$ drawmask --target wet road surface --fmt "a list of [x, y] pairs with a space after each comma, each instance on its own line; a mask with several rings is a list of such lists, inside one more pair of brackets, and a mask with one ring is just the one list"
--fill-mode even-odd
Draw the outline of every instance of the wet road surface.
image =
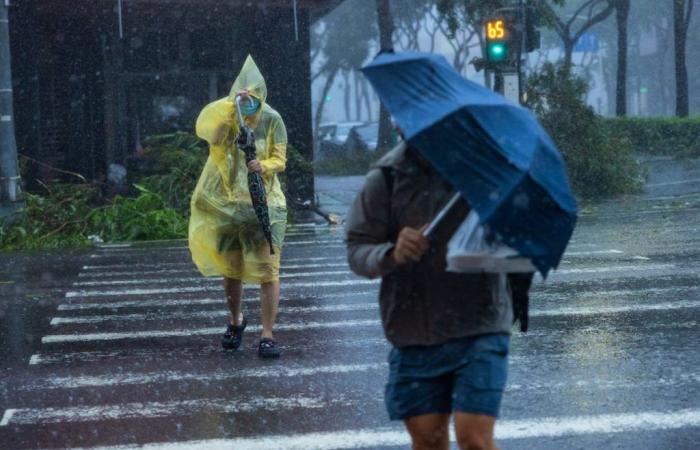
[[[49, 252], [38, 255], [14, 255], [3, 260], [0, 293], [2, 378], [0, 382], [0, 449], [137, 447], [146, 443], [150, 449], [264, 449], [407, 448], [408, 439], [400, 424], [389, 422], [382, 402], [388, 349], [378, 321], [377, 282], [358, 278], [348, 271], [341, 228], [301, 226], [290, 229], [283, 257], [282, 299], [276, 334], [284, 353], [279, 361], [261, 361], [256, 354], [260, 307], [257, 288], [247, 288], [243, 299], [250, 324], [239, 352], [222, 352], [219, 341], [227, 319], [220, 281], [198, 277], [182, 241], [148, 246], [113, 246], [78, 252]], [[584, 213], [560, 270], [534, 286], [530, 333], [513, 335], [508, 386], [496, 432], [501, 449], [696, 449], [700, 438], [700, 195], [685, 195], [672, 200], [645, 198], [606, 203]]]

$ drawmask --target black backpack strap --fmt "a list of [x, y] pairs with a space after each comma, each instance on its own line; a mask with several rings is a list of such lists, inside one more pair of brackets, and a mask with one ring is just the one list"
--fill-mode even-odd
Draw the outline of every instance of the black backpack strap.
[[508, 279], [511, 289], [514, 318], [514, 322], [520, 322], [520, 332], [527, 332], [529, 324], [529, 290], [535, 273], [513, 273], [508, 275]]
[[389, 236], [392, 241], [395, 240], [398, 233], [397, 227], [392, 212], [392, 200], [394, 189], [395, 170], [390, 167], [381, 167], [381, 169], [385, 182], [389, 200], [388, 203], [389, 230]]

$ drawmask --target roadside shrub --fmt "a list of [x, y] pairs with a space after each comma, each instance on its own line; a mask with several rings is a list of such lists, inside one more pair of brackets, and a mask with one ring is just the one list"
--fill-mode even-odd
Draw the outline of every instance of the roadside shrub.
[[326, 156], [322, 160], [315, 162], [315, 166], [317, 174], [338, 176], [345, 175], [366, 175], [371, 164], [375, 161], [376, 155], [361, 148], [348, 149], [343, 146], [343, 150]]
[[670, 118], [607, 118], [602, 120], [606, 129], [612, 134], [627, 139], [631, 144], [634, 152], [648, 154], [670, 156], [681, 158], [688, 157], [700, 157], [700, 117], [682, 118], [668, 117]]
[[287, 198], [288, 207], [290, 210], [295, 207], [296, 201], [302, 197], [304, 192], [312, 192], [314, 169], [313, 165], [310, 161], [303, 157], [300, 151], [292, 145], [288, 145], [287, 150], [287, 166], [285, 172], [279, 174], [280, 182]]
[[583, 100], [587, 87], [586, 82], [581, 78], [574, 76], [562, 65], [554, 65], [550, 63], [544, 65], [541, 71], [528, 78], [528, 105], [535, 113], [560, 150], [566, 162], [571, 183], [576, 195], [582, 198], [600, 198], [636, 192], [640, 190], [644, 181], [644, 171], [634, 157], [628, 140], [614, 134], [604, 126], [604, 120], [595, 113]]
[[0, 227], [0, 250], [29, 250], [43, 248], [77, 247], [89, 245], [94, 239], [110, 242], [136, 240], [181, 238], [186, 236], [187, 220], [175, 210], [168, 207], [158, 195], [138, 186], [139, 196], [132, 198], [118, 196], [105, 204], [97, 186], [88, 184], [59, 184], [44, 188], [47, 192], [40, 194], [26, 194], [26, 210], [10, 227]]
[[187, 218], [171, 207], [158, 195], [139, 185], [135, 185], [141, 194], [134, 198], [117, 196], [108, 204], [94, 210], [87, 217], [89, 233], [109, 242], [170, 239], [183, 238], [187, 236]]
[[23, 214], [19, 215], [16, 221], [9, 227], [0, 227], [0, 250], [34, 249], [41, 248], [54, 248], [87, 245], [89, 235], [86, 218], [92, 210], [92, 205], [99, 196], [99, 190], [93, 185], [64, 185], [45, 186], [45, 192], [40, 194], [25, 193], [26, 207]]
[[208, 148], [205, 142], [190, 133], [179, 132], [171, 134], [150, 136], [144, 140], [145, 149], [143, 159], [130, 170], [132, 182], [140, 184], [148, 191], [160, 196], [167, 207], [172, 208], [184, 216], [188, 216], [190, 199], [199, 176], [208, 156]]
[[[26, 195], [27, 206], [23, 214], [10, 226], [0, 228], [0, 250], [12, 250], [85, 246], [96, 240], [110, 242], [183, 238], [187, 236], [190, 199], [208, 154], [207, 144], [188, 132], [153, 136], [144, 140], [146, 148], [142, 156], [127, 161], [130, 180], [134, 188], [134, 196], [116, 196], [110, 199], [103, 196], [101, 186], [94, 184], [58, 184], [44, 187], [44, 192]], [[312, 180], [312, 165], [291, 145], [288, 149], [288, 168], [286, 174], [282, 174], [281, 181], [289, 196], [308, 188]], [[290, 210], [295, 203], [290, 202]]]

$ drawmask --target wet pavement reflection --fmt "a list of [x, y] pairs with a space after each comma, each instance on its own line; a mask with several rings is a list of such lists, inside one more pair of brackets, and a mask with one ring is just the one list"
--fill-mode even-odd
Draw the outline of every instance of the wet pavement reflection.
[[[0, 447], [12, 449], [86, 447], [153, 443], [153, 448], [172, 448], [172, 442], [185, 442], [181, 448], [406, 448], [408, 440], [400, 424], [389, 422], [382, 401], [388, 346], [381, 333], [376, 302], [378, 284], [353, 276], [346, 265], [342, 227], [292, 226], [283, 257], [282, 299], [276, 336], [284, 352], [279, 361], [262, 361], [255, 356], [259, 316], [258, 289], [247, 287], [243, 300], [250, 322], [241, 350], [224, 353], [218, 343], [227, 317], [219, 280], [200, 279], [192, 265], [184, 242], [92, 248], [84, 250], [2, 255], [0, 266], [0, 325], [2, 372], [0, 383]], [[700, 195], [689, 193], [671, 198], [647, 196], [606, 203], [585, 210], [561, 267], [546, 282], [538, 281], [532, 294], [531, 332], [513, 336], [509, 382], [497, 431], [501, 449], [620, 448], [693, 448], [700, 438], [700, 350], [697, 344], [700, 315]], [[337, 195], [339, 212], [348, 196]]]

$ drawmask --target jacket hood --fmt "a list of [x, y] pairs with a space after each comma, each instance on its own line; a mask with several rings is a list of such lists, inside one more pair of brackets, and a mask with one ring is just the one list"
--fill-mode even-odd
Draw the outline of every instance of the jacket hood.
[[402, 141], [372, 165], [373, 168], [392, 168], [397, 169], [401, 164], [405, 158], [406, 149], [406, 144]]
[[264, 78], [253, 59], [250, 55], [248, 55], [239, 74], [235, 80], [229, 94], [229, 100], [235, 103], [235, 94], [241, 90], [247, 89], [249, 93], [261, 101], [261, 103], [266, 103], [267, 95], [267, 90]]

